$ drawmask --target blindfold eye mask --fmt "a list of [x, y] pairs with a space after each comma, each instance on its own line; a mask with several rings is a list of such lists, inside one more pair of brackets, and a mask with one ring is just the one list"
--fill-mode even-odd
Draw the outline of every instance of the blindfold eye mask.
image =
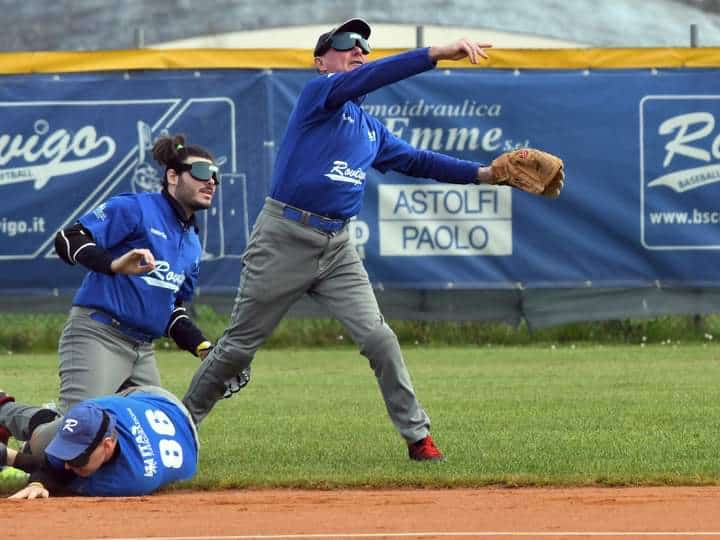
[[189, 171], [192, 177], [197, 180], [206, 182], [213, 179], [217, 185], [219, 182], [219, 167], [213, 163], [202, 161], [196, 161], [190, 164], [184, 163], [180, 163], [173, 167], [172, 168], [179, 172]]
[[357, 33], [353, 32], [342, 32], [337, 34], [336, 34], [326, 41], [323, 47], [318, 53], [321, 55], [331, 48], [340, 51], [345, 51], [350, 50], [357, 45], [365, 54], [369, 54], [372, 51], [368, 41], [364, 37]]

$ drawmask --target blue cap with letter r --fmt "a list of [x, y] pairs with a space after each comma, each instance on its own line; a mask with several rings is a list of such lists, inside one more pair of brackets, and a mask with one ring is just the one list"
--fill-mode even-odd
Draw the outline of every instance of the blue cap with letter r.
[[64, 417], [61, 426], [44, 452], [49, 456], [65, 462], [76, 460], [82, 456], [89, 456], [98, 446], [104, 437], [108, 436], [112, 433], [115, 423], [111, 416], [96, 404], [86, 401], [73, 406]]

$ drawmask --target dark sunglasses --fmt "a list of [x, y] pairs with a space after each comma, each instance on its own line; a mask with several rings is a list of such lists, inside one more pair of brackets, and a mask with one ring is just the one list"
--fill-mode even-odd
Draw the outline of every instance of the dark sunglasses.
[[206, 182], [213, 178], [215, 184], [219, 184], [219, 167], [213, 163], [202, 161], [196, 161], [190, 164], [184, 163], [180, 163], [173, 167], [177, 172], [189, 171], [192, 177], [196, 180]]
[[326, 44], [323, 53], [332, 48], [339, 51], [345, 51], [350, 50], [356, 46], [359, 46], [364, 53], [368, 54], [372, 51], [368, 41], [359, 34], [352, 32], [343, 32], [334, 35]]
[[89, 462], [91, 454], [95, 451], [105, 437], [110, 421], [109, 415], [103, 410], [103, 418], [99, 429], [92, 443], [88, 447], [88, 448], [75, 458], [74, 458], [65, 462], [71, 467], [78, 468], [82, 468]]

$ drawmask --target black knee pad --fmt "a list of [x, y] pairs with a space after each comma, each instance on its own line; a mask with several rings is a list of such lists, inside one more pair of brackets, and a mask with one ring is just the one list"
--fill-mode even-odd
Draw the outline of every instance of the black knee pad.
[[50, 409], [41, 409], [36, 413], [32, 416], [29, 422], [29, 433], [32, 434], [39, 425], [45, 424], [53, 421], [59, 416], [60, 416], [57, 412]]

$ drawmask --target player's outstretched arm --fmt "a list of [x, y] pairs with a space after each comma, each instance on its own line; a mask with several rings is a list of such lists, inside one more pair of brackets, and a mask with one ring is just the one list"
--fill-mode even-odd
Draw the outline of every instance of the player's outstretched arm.
[[467, 58], [472, 64], [476, 64], [482, 59], [487, 59], [488, 56], [484, 50], [493, 46], [488, 43], [481, 43], [467, 38], [463, 38], [448, 45], [430, 47], [429, 51], [429, 55], [432, 60], [436, 62], [439, 60], [450, 60], [455, 61]]

